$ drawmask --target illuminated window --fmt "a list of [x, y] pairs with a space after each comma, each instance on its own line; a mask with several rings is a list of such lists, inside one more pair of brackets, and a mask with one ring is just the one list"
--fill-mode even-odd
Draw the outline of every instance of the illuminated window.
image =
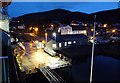
[[3, 24], [3, 22], [0, 22], [0, 26], [4, 25]]
[[16, 40], [17, 43], [19, 41], [17, 37]]
[[60, 28], [58, 28], [58, 32], [60, 32]]
[[87, 24], [84, 24], [84, 26], [87, 26]]
[[61, 43], [59, 43], [59, 47], [62, 47]]
[[77, 34], [79, 34], [79, 31], [77, 31]]
[[55, 48], [57, 47], [56, 44], [52, 44], [52, 47]]
[[14, 38], [11, 38], [11, 42], [14, 42], [15, 41]]
[[44, 48], [44, 44], [42, 44], [42, 48]]
[[77, 41], [73, 41], [74, 45], [76, 42]]
[[72, 44], [71, 40], [70, 42], [69, 40], [68, 44]]
[[67, 42], [65, 42], [65, 46], [67, 46]]
[[86, 34], [87, 34], [86, 30], [85, 29], [83, 33]]

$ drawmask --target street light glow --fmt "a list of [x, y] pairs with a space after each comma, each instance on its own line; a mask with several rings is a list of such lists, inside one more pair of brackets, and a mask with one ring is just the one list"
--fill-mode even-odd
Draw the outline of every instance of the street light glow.
[[53, 23], [52, 25], [51, 23], [51, 27], [54, 27]]
[[46, 36], [49, 34], [45, 33], [45, 37]]
[[94, 31], [93, 27], [91, 30], [92, 31]]
[[36, 33], [38, 30], [38, 28], [35, 28]]
[[114, 29], [111, 31], [114, 33], [117, 31]]
[[35, 42], [36, 43], [38, 43], [37, 39]]
[[54, 31], [53, 36], [56, 37], [56, 33]]
[[106, 28], [107, 26], [107, 24], [104, 24], [103, 27]]
[[32, 27], [30, 27], [29, 30], [32, 30]]
[[47, 35], [49, 34], [45, 33], [45, 38], [47, 44]]

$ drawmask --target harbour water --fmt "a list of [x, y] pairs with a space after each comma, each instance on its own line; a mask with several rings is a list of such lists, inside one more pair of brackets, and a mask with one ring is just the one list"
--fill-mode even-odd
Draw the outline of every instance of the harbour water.
[[[115, 83], [120, 83], [120, 59], [114, 58], [108, 56], [104, 56], [100, 55], [99, 56], [95, 56], [94, 59], [93, 77], [93, 81], [96, 83], [101, 83], [105, 82], [112, 83], [110, 82]], [[62, 69], [55, 70], [62, 78], [66, 80], [67, 83], [77, 83], [75, 82], [80, 83], [87, 83], [85, 82], [89, 83], [90, 71], [90, 64], [91, 66], [90, 62], [91, 58], [89, 57], [81, 59], [80, 59], [76, 61], [74, 61], [71, 67]]]

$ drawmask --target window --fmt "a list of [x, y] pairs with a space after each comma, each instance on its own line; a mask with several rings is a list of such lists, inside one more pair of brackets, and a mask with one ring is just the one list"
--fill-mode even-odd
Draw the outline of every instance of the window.
[[77, 41], [73, 41], [74, 45], [76, 42]]
[[52, 48], [56, 48], [57, 47], [56, 44], [52, 44]]
[[62, 47], [61, 43], [59, 43], [59, 47]]
[[65, 46], [67, 46], [67, 42], [65, 42]]
[[70, 42], [69, 40], [68, 44], [72, 44], [71, 40]]

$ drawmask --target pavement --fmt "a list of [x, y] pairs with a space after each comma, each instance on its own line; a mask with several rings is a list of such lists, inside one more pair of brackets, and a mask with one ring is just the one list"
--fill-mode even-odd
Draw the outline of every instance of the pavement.
[[20, 54], [19, 52], [19, 56], [21, 57], [17, 57], [18, 61], [19, 59], [20, 67], [22, 67], [27, 74], [33, 73], [36, 72], [36, 68], [40, 68], [38, 69], [45, 67], [51, 67], [49, 68], [54, 69], [62, 67], [69, 66], [70, 64], [70, 62], [63, 60], [65, 59], [60, 59], [59, 57], [55, 56], [56, 57], [51, 56], [45, 52], [44, 51], [42, 48], [37, 49], [34, 43], [33, 43], [27, 42], [29, 43], [24, 43], [25, 49], [25, 53], [23, 54], [24, 53]]

